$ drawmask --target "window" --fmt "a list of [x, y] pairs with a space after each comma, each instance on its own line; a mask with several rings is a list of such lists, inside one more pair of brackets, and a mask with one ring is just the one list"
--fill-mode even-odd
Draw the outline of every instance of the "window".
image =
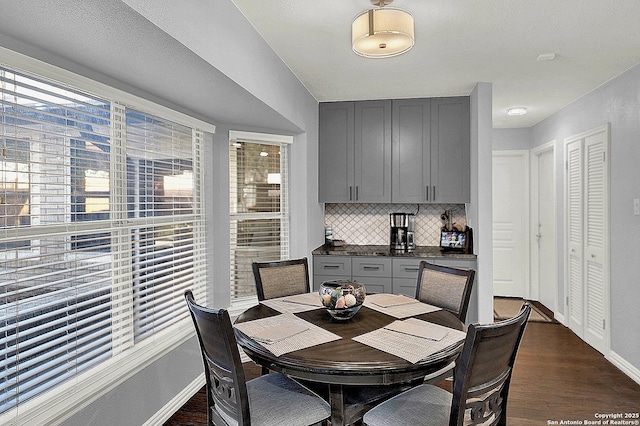
[[201, 170], [199, 161], [203, 131], [63, 85], [10, 68], [0, 67], [0, 174], [0, 414], [15, 411], [18, 405], [45, 393], [117, 355], [136, 350], [137, 345], [189, 319], [182, 295], [188, 287], [202, 295], [205, 270], [204, 239], [204, 214], [200, 194]]
[[234, 299], [255, 296], [255, 285], [251, 265], [255, 261], [261, 262], [285, 259], [289, 257], [288, 160], [289, 143], [277, 141], [283, 138], [274, 135], [252, 134], [233, 134], [230, 143], [230, 170], [231, 292], [232, 304]]

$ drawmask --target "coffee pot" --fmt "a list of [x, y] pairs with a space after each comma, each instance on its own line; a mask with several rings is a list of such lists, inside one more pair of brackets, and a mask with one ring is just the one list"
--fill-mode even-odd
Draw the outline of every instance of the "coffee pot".
[[390, 249], [396, 251], [412, 251], [415, 247], [415, 215], [407, 213], [390, 213]]

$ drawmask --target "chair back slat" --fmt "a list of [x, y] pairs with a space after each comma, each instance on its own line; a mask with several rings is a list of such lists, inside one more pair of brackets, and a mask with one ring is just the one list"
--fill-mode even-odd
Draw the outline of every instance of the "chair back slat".
[[257, 295], [259, 300], [265, 300], [299, 294], [308, 293], [310, 289], [309, 275], [307, 258], [271, 262], [254, 262], [252, 265], [256, 286]]
[[220, 424], [231, 424], [246, 425], [250, 424], [250, 419], [246, 381], [235, 336], [228, 312], [223, 309], [206, 308], [195, 303], [192, 292], [188, 290], [185, 294], [185, 298], [194, 323], [204, 363], [207, 386], [208, 417], [209, 425]]
[[467, 338], [461, 354], [456, 363], [456, 370], [454, 376], [453, 395], [450, 426], [475, 425], [506, 425], [506, 408], [509, 386], [517, 352], [531, 309], [530, 305], [524, 304], [518, 316], [498, 323], [483, 325], [473, 324], [469, 326]]
[[461, 321], [465, 321], [475, 275], [474, 269], [462, 269], [435, 265], [425, 261], [421, 261], [419, 268], [418, 282], [416, 290], [416, 298], [421, 301], [447, 310], [455, 314]]

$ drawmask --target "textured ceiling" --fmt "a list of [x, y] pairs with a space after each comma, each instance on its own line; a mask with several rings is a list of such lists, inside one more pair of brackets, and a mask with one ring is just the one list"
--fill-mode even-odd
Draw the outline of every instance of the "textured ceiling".
[[[396, 0], [392, 5], [409, 11], [415, 17], [416, 45], [408, 53], [388, 59], [367, 59], [353, 54], [350, 45], [350, 28], [353, 18], [371, 6], [369, 0], [334, 0], [312, 1], [288, 0], [232, 0], [318, 101], [325, 101], [468, 95], [478, 81], [493, 84], [493, 123], [496, 128], [529, 127], [640, 62], [640, 2], [636, 0]], [[505, 110], [516, 106], [526, 107], [530, 113], [521, 117], [508, 117]], [[538, 61], [537, 56], [549, 53], [555, 53], [554, 61]]]
[[[3, 0], [0, 16], [0, 44], [56, 64], [60, 58], [110, 77], [98, 80], [136, 93], [136, 89], [162, 97], [166, 105], [214, 121], [288, 130], [295, 133], [300, 129], [280, 113], [282, 105], [267, 106], [261, 99], [282, 99], [272, 92], [290, 90], [279, 81], [267, 88], [255, 74], [261, 71], [250, 62], [273, 64], [278, 58], [267, 50], [257, 58], [246, 58], [233, 46], [215, 42], [220, 32], [245, 23], [234, 9], [234, 4], [318, 101], [352, 100], [469, 95], [477, 81], [493, 84], [493, 123], [496, 128], [529, 127], [640, 62], [640, 0], [396, 0], [392, 5], [410, 11], [416, 20], [416, 46], [408, 53], [388, 59], [366, 59], [353, 53], [350, 46], [351, 19], [370, 7], [370, 0], [231, 0], [191, 0], [180, 2], [165, 0], [58, 0], [49, 3], [38, 0]], [[507, 117], [507, 108], [525, 106], [530, 112], [523, 117]], [[236, 45], [262, 46], [262, 40], [245, 36]], [[211, 25], [215, 13], [225, 15], [229, 25]], [[553, 61], [536, 61], [539, 54], [556, 53]], [[247, 68], [237, 82], [238, 72], [229, 74], [228, 69]], [[237, 63], [216, 60], [220, 53]]]

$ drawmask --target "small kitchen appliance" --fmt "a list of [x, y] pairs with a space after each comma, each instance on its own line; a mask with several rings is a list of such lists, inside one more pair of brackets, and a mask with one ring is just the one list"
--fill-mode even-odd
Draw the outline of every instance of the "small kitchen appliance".
[[471, 227], [466, 226], [464, 231], [442, 229], [440, 236], [440, 245], [441, 251], [445, 251], [465, 253], [473, 253], [473, 235]]
[[396, 251], [412, 251], [415, 247], [415, 215], [406, 213], [390, 213], [390, 249]]

